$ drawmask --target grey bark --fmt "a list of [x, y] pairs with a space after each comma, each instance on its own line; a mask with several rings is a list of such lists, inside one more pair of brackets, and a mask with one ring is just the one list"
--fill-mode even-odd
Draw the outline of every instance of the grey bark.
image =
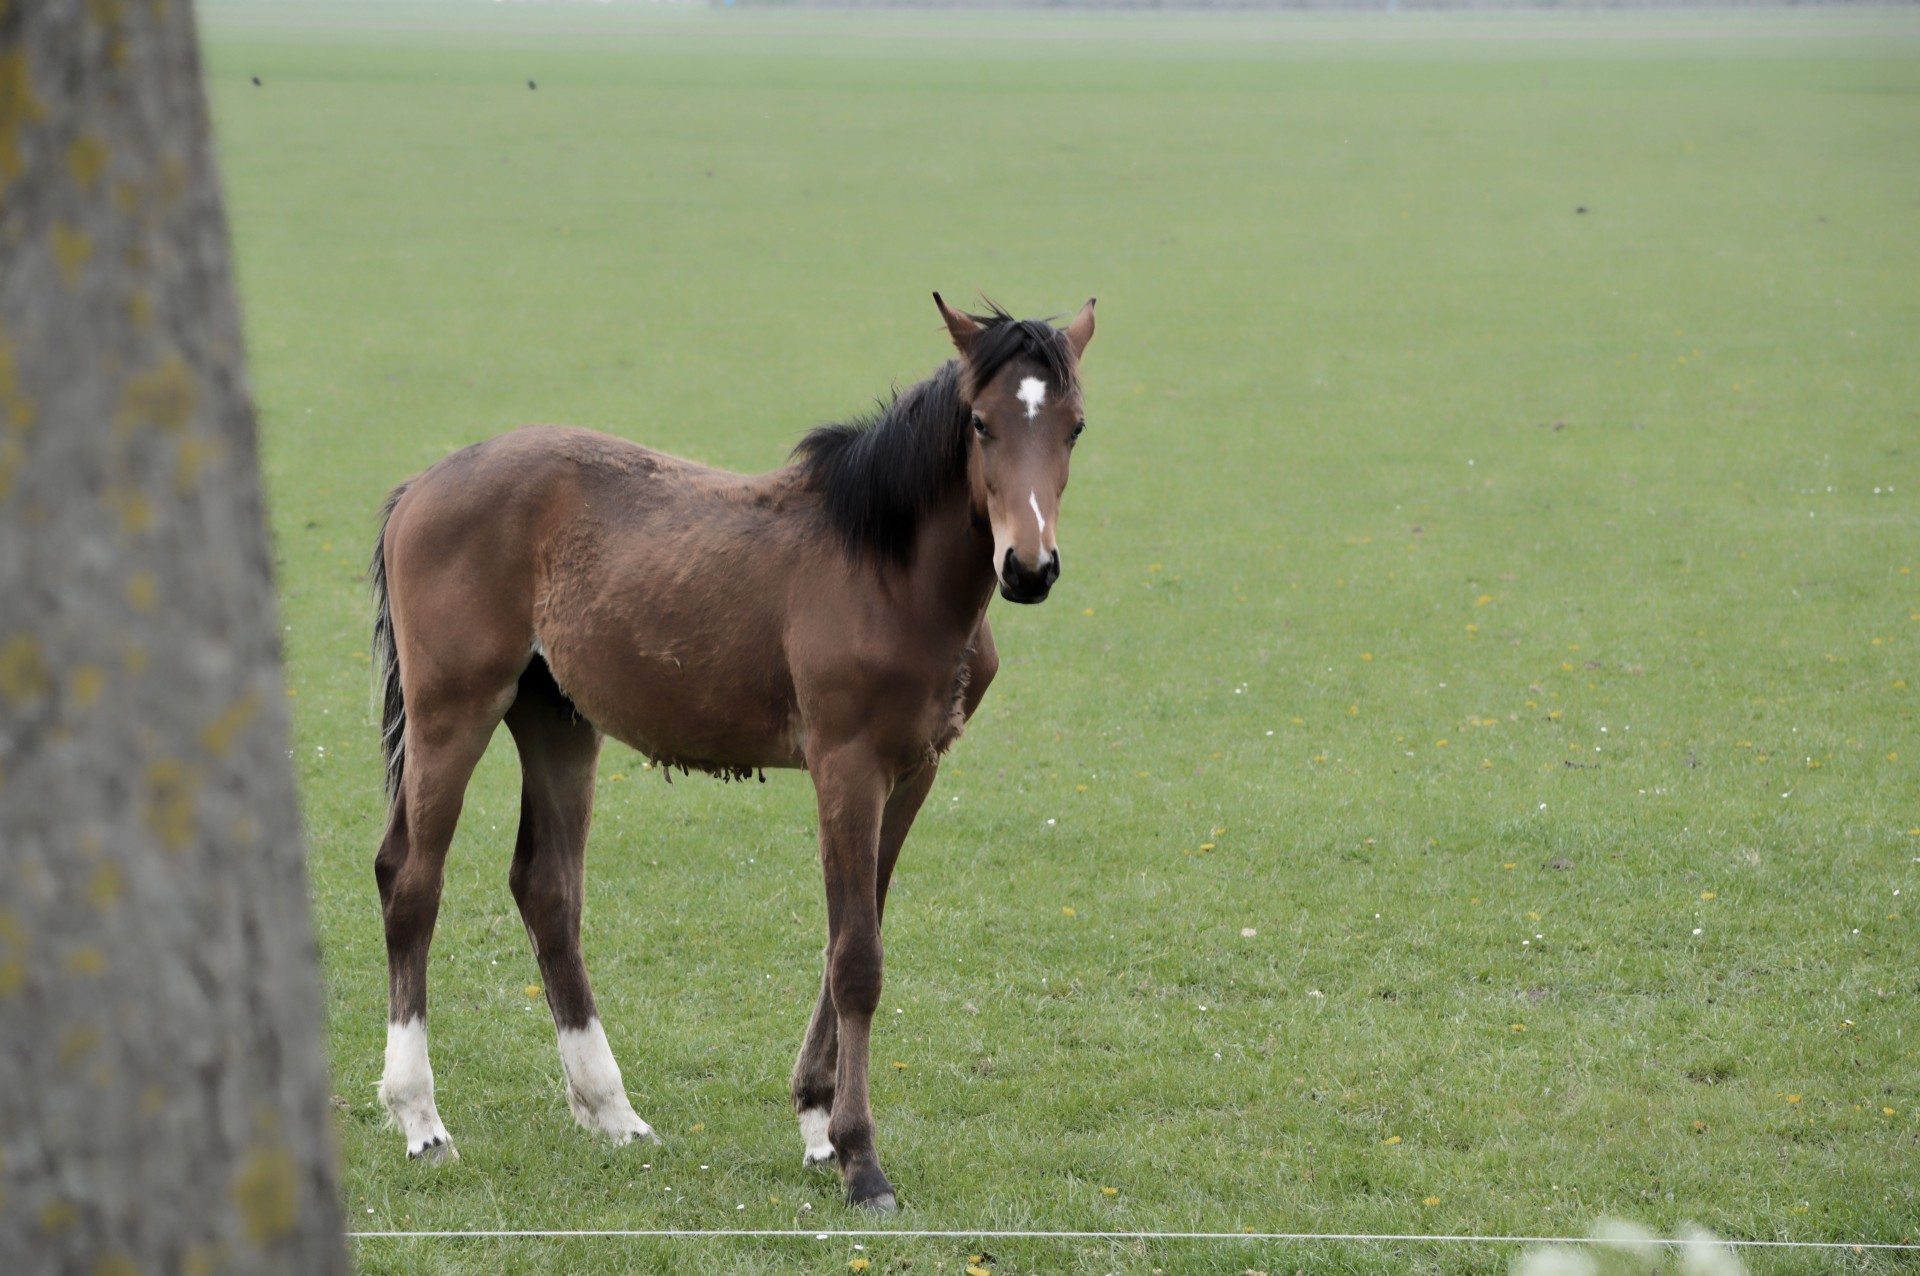
[[254, 433], [191, 10], [186, 0], [0, 0], [0, 1273], [340, 1272], [346, 1265], [321, 1033], [321, 999], [306, 893]]

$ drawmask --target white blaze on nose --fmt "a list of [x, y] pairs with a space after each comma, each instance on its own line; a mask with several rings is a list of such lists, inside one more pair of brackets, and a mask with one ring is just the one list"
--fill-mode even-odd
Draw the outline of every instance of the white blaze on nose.
[[1029, 377], [1022, 380], [1017, 391], [1017, 396], [1026, 407], [1028, 420], [1034, 419], [1045, 403], [1046, 389], [1045, 383], [1039, 378]]
[[1035, 515], [1040, 535], [1044, 538], [1046, 527], [1046, 522], [1038, 504], [1036, 491], [1030, 491], [1029, 504]]

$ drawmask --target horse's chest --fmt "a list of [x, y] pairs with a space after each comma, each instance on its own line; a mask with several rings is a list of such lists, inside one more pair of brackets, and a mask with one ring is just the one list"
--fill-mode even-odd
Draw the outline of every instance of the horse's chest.
[[[806, 703], [829, 706], [829, 714], [806, 714], [809, 731], [829, 731], [833, 737], [845, 737], [849, 729], [869, 736], [882, 754], [893, 756], [900, 769], [914, 769], [936, 760], [958, 740], [966, 724], [966, 690], [969, 670], [963, 655], [945, 660], [929, 660], [923, 654], [890, 667], [848, 671], [842, 686], [812, 684]], [[848, 721], [841, 721], [831, 705], [857, 706]]]
[[966, 725], [966, 694], [969, 683], [969, 667], [964, 659], [957, 663], [949, 678], [943, 695], [939, 698], [938, 707], [929, 741], [929, 757], [935, 758], [944, 753], [959, 739]]

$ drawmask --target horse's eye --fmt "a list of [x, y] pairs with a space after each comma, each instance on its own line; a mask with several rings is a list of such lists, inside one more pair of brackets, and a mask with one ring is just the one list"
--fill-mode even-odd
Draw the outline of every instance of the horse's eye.
[[972, 417], [972, 427], [978, 437], [984, 440], [990, 437], [988, 426], [984, 418], [976, 413]]
[[1076, 422], [1070, 434], [1070, 441], [1076, 441], [1084, 432], [1086, 428], [1086, 422], [1082, 420]]

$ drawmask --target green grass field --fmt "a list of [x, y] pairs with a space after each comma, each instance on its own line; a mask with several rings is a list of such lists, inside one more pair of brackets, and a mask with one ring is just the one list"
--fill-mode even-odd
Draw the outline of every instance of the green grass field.
[[[661, 1148], [609, 1150], [573, 1127], [528, 944], [505, 886], [518, 782], [504, 734], [471, 790], [435, 948], [432, 1031], [441, 1110], [465, 1159], [438, 1172], [407, 1163], [377, 1104], [386, 986], [371, 860], [384, 812], [367, 696], [365, 560], [385, 490], [457, 446], [528, 421], [569, 421], [738, 469], [774, 468], [803, 431], [928, 373], [946, 350], [929, 290], [1059, 314], [1098, 294], [1102, 329], [1086, 363], [1090, 425], [1061, 516], [1065, 577], [1044, 608], [994, 607], [1003, 672], [928, 803], [896, 878], [874, 1098], [903, 1228], [1583, 1235], [1601, 1215], [1769, 1241], [1920, 1240], [1920, 733], [1920, 15], [1913, 11], [1426, 17], [721, 13], [635, 7], [206, 5], [202, 16], [272, 500], [350, 1218], [365, 1229], [856, 1227], [830, 1174], [803, 1171], [785, 1083], [816, 985], [824, 919], [806, 778], [664, 784], [624, 747], [607, 750], [589, 875], [588, 954], [610, 1037]], [[361, 1241], [364, 1271], [849, 1271], [961, 1274], [982, 1243], [876, 1240]], [[1007, 1240], [985, 1244], [992, 1273], [1499, 1272], [1517, 1246]], [[1755, 1273], [1915, 1269], [1911, 1255], [1748, 1251]]]

